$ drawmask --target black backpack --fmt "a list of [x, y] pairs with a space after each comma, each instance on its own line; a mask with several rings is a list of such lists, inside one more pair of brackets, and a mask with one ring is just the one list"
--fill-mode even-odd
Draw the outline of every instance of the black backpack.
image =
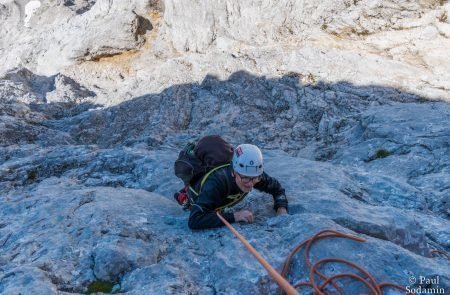
[[175, 175], [181, 179], [186, 187], [198, 181], [201, 177], [214, 168], [231, 162], [234, 150], [233, 146], [217, 135], [210, 135], [202, 138], [197, 142], [190, 142], [181, 150], [177, 159], [174, 165], [174, 169]]

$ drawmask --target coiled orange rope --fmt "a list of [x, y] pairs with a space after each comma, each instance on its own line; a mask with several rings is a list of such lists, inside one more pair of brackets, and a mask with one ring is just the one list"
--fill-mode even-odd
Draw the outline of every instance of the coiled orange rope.
[[284, 291], [289, 295], [298, 295], [298, 293], [278, 272], [259, 254], [245, 239], [245, 238], [236, 231], [221, 215], [219, 212], [216, 212], [217, 215], [221, 220], [236, 236], [245, 246], [256, 258], [264, 267]]
[[[333, 281], [336, 279], [346, 277], [355, 279], [361, 282], [370, 290], [371, 294], [379, 295], [383, 294], [382, 289], [386, 287], [396, 288], [405, 292], [408, 291], [403, 287], [395, 283], [385, 282], [377, 283], [374, 277], [366, 270], [354, 263], [344, 259], [338, 258], [327, 258], [321, 259], [313, 264], [309, 260], [309, 251], [314, 241], [331, 237], [338, 237], [350, 239], [360, 242], [365, 242], [365, 239], [355, 236], [350, 235], [329, 229], [323, 230], [297, 245], [293, 251], [288, 256], [284, 263], [281, 275], [246, 241], [244, 237], [237, 232], [221, 215], [217, 210], [216, 214], [221, 220], [236, 236], [266, 269], [282, 289], [289, 295], [294, 294], [299, 295], [295, 288], [308, 286], [314, 289], [315, 294], [321, 295], [325, 295], [324, 290], [326, 286], [330, 284], [337, 290], [338, 294], [342, 295], [344, 291]], [[285, 278], [287, 276], [293, 256], [305, 245], [305, 261], [307, 266], [310, 270], [309, 276], [310, 282], [299, 282], [293, 286], [288, 283]], [[365, 278], [359, 275], [351, 273], [346, 273], [338, 274], [328, 277], [317, 270], [317, 266], [330, 262], [346, 264], [358, 270]], [[320, 285], [316, 282], [315, 274], [325, 280]], [[441, 253], [438, 250], [432, 252]]]
[[[309, 251], [313, 242], [317, 240], [332, 237], [338, 237], [351, 239], [360, 242], [365, 242], [365, 240], [356, 236], [346, 234], [333, 230], [327, 229], [319, 232], [310, 238], [301, 243], [290, 253], [285, 261], [281, 275], [285, 278], [288, 273], [292, 258], [301, 248], [306, 245], [305, 250], [305, 260], [306, 264], [310, 270], [310, 275], [309, 273], [310, 282], [299, 282], [293, 287], [308, 286], [314, 289], [315, 294], [324, 295], [324, 290], [327, 285], [330, 284], [337, 290], [338, 294], [343, 294], [342, 289], [337, 286], [333, 281], [333, 280], [344, 277], [349, 277], [359, 281], [366, 285], [372, 294], [378, 295], [382, 295], [382, 288], [387, 287], [396, 288], [405, 292], [406, 294], [406, 289], [399, 285], [387, 282], [377, 283], [374, 277], [364, 269], [354, 263], [344, 259], [338, 258], [325, 258], [318, 261], [311, 265], [309, 258]], [[327, 277], [316, 269], [319, 265], [332, 262], [344, 263], [356, 269], [364, 275], [367, 279], [363, 278], [362, 276], [351, 273], [338, 274], [330, 277]], [[325, 280], [319, 285], [316, 283], [315, 274]]]

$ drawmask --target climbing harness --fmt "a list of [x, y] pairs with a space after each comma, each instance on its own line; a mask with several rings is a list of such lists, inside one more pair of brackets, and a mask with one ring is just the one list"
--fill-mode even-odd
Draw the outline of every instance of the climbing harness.
[[284, 291], [289, 295], [298, 295], [298, 293], [276, 270], [257, 252], [245, 239], [245, 238], [236, 231], [221, 215], [219, 212], [216, 212], [217, 215], [221, 220], [236, 236], [245, 246], [256, 258], [263, 266], [275, 280]]
[[202, 177], [202, 180], [200, 184], [199, 190], [198, 192], [193, 189], [192, 186], [189, 185], [189, 190], [196, 196], [198, 196], [200, 193], [203, 187], [203, 186], [207, 179], [211, 174], [219, 169], [224, 168], [229, 166], [231, 164], [225, 164], [214, 168], [211, 170], [206, 174]]
[[[190, 208], [195, 202], [195, 200], [198, 196], [202, 190], [204, 184], [209, 176], [216, 171], [222, 168], [228, 167], [231, 164], [225, 164], [214, 168], [204, 175], [200, 184], [199, 191], [195, 191], [189, 184], [189, 189], [190, 193], [195, 197], [189, 197], [189, 203], [187, 207], [190, 209]], [[246, 193], [237, 193], [239, 194], [229, 195], [226, 197], [231, 201], [225, 205], [215, 209], [217, 211], [221, 211], [225, 208], [230, 207], [239, 202], [248, 194]]]

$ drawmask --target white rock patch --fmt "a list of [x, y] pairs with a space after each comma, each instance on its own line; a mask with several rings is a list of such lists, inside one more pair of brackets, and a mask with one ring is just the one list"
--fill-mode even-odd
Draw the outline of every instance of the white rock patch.
[[25, 27], [30, 27], [29, 21], [35, 12], [40, 8], [41, 4], [41, 2], [39, 1], [31, 1], [25, 5], [25, 14], [24, 23]]

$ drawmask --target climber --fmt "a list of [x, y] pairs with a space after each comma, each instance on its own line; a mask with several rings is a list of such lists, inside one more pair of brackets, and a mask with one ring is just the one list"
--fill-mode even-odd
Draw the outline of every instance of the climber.
[[[254, 145], [248, 144], [241, 144], [234, 151], [232, 158], [231, 164], [221, 166], [212, 170], [201, 179], [194, 184], [191, 189], [185, 188], [174, 195], [180, 204], [187, 201], [192, 195], [194, 200], [191, 206], [190, 215], [188, 225], [191, 229], [202, 229], [219, 227], [224, 225], [214, 212], [221, 211], [238, 203], [254, 188], [260, 191], [268, 193], [272, 195], [274, 200], [274, 208], [278, 215], [287, 214], [288, 202], [285, 195], [285, 191], [277, 180], [264, 172], [263, 156], [259, 148]], [[253, 213], [247, 210], [241, 210], [233, 213], [229, 212], [221, 214], [228, 222], [241, 222], [252, 223], [254, 219]]]

